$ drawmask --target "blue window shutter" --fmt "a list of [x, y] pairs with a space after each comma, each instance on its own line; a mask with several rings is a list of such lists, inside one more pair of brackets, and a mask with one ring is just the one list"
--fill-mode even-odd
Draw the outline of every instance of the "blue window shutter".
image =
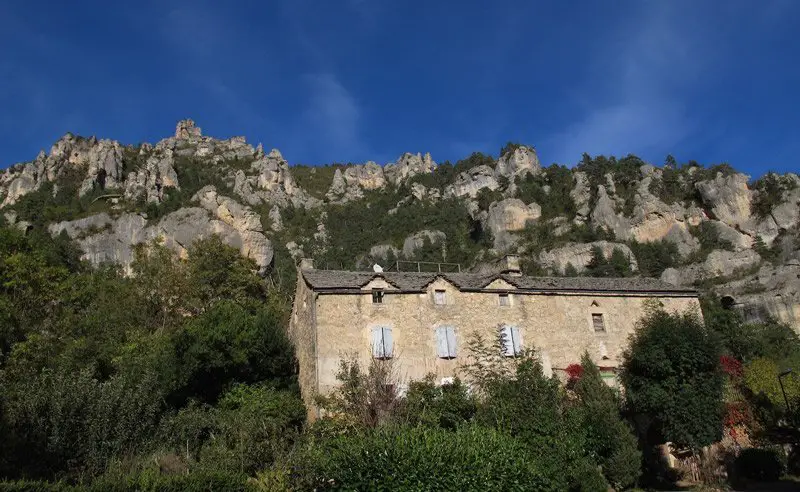
[[522, 340], [520, 331], [518, 327], [514, 326], [515, 327], [511, 327], [513, 347], [513, 351], [514, 355], [519, 355], [522, 350]]
[[378, 358], [383, 358], [383, 337], [382, 328], [378, 327], [374, 327], [372, 330], [372, 351], [373, 357]]
[[448, 351], [448, 356], [451, 358], [455, 358], [457, 355], [457, 350], [455, 332], [454, 327], [448, 326], [446, 329], [446, 336]]
[[437, 355], [441, 358], [446, 358], [449, 356], [449, 352], [447, 342], [446, 327], [440, 327], [442, 326], [436, 328]]
[[389, 327], [382, 327], [383, 343], [383, 358], [391, 358], [393, 355], [393, 346], [392, 329]]
[[503, 354], [506, 356], [515, 356], [514, 351], [512, 331], [511, 327], [507, 325], [503, 325], [500, 330], [501, 335], [503, 344]]

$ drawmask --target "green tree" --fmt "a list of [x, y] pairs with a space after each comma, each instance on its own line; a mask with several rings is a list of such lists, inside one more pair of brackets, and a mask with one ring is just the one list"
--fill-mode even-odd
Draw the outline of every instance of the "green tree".
[[629, 426], [620, 416], [620, 403], [616, 394], [602, 379], [599, 369], [592, 361], [588, 353], [584, 353], [581, 360], [583, 372], [573, 388], [579, 399], [583, 420], [583, 426], [586, 430], [586, 444], [596, 462], [601, 466], [605, 477], [612, 486], [618, 490], [633, 486], [641, 474], [641, 454], [637, 447], [637, 440]]
[[697, 312], [669, 313], [652, 308], [637, 327], [624, 354], [622, 377], [627, 403], [639, 423], [640, 435], [649, 443], [669, 442], [695, 450], [721, 439], [723, 410], [722, 397], [724, 378], [719, 363], [722, 348], [715, 335], [705, 328]]

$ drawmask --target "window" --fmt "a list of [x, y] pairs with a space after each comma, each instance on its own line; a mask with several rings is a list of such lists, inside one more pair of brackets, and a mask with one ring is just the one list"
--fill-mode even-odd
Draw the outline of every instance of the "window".
[[601, 333], [606, 331], [605, 325], [604, 323], [603, 314], [599, 313], [592, 313], [592, 323], [595, 333]]
[[448, 359], [454, 359], [456, 356], [456, 341], [454, 327], [450, 326], [441, 326], [436, 328], [437, 352], [439, 358]]
[[435, 290], [434, 293], [434, 303], [438, 305], [442, 305], [446, 304], [446, 294], [445, 290]]
[[503, 343], [503, 354], [508, 357], [514, 357], [521, 354], [522, 350], [522, 341], [520, 332], [518, 327], [514, 326], [504, 325], [500, 328], [500, 333]]
[[379, 359], [390, 359], [393, 355], [393, 348], [392, 329], [389, 327], [374, 327], [372, 330], [372, 345], [373, 357]]
[[373, 289], [372, 292], [372, 300], [373, 304], [382, 304], [384, 300], [384, 294], [383, 290], [379, 289]]
[[499, 305], [502, 306], [510, 306], [510, 295], [507, 293], [501, 293], [498, 298], [499, 300]]

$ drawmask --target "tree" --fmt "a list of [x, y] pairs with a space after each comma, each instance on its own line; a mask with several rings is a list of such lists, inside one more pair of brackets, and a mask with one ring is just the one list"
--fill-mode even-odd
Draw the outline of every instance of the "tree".
[[723, 409], [722, 397], [724, 376], [719, 363], [721, 348], [719, 340], [704, 326], [697, 312], [669, 313], [652, 307], [631, 337], [630, 345], [623, 357], [622, 381], [626, 390], [627, 405], [638, 420], [640, 435], [648, 443], [672, 442], [679, 446], [697, 450], [720, 439], [722, 435]]
[[586, 433], [587, 446], [596, 461], [602, 468], [604, 476], [615, 489], [621, 489], [633, 486], [641, 473], [641, 454], [637, 447], [637, 441], [629, 426], [620, 416], [620, 403], [616, 394], [602, 379], [598, 368], [592, 361], [588, 353], [583, 354], [581, 361], [582, 374], [575, 379], [574, 390], [579, 399]]

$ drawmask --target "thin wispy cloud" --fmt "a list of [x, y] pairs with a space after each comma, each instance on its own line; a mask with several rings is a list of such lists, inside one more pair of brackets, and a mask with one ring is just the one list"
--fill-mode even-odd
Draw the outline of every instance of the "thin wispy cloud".
[[307, 76], [306, 81], [309, 92], [308, 106], [303, 113], [303, 120], [308, 129], [308, 135], [312, 140], [334, 155], [352, 158], [363, 153], [365, 147], [360, 135], [360, 127], [362, 115], [360, 108], [355, 99], [342, 84], [335, 75], [328, 73], [322, 73]]
[[694, 80], [706, 55], [704, 46], [699, 46], [690, 24], [681, 20], [677, 14], [685, 14], [664, 2], [641, 4], [645, 7], [639, 14], [623, 20], [613, 30], [623, 29], [631, 34], [620, 40], [602, 43], [595, 48], [593, 68], [596, 78], [578, 89], [584, 109], [581, 115], [559, 132], [545, 139], [543, 147], [552, 160], [563, 163], [573, 163], [580, 159], [581, 153], [606, 154], [648, 153], [658, 149], [674, 147], [695, 129], [687, 107], [681, 96], [683, 88]]

